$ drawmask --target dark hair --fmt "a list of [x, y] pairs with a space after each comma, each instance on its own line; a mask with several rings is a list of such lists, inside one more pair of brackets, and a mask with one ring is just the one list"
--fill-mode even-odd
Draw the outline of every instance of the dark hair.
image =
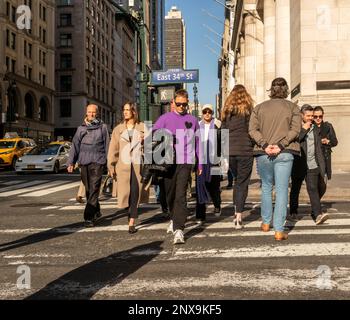
[[303, 105], [301, 108], [301, 112], [305, 114], [307, 112], [313, 112], [314, 110], [314, 109], [311, 105], [307, 104]]
[[273, 99], [286, 99], [289, 95], [289, 87], [287, 81], [283, 78], [275, 78], [277, 79], [273, 80], [270, 90], [270, 98]]
[[181, 89], [175, 92], [174, 100], [178, 97], [182, 97], [188, 99], [189, 99], [189, 95], [187, 91], [188, 90], [183, 89]]
[[324, 109], [320, 106], [316, 106], [313, 111], [316, 112], [321, 111], [323, 115], [324, 113]]
[[233, 116], [246, 117], [250, 116], [253, 110], [254, 103], [252, 98], [243, 85], [237, 84], [233, 89], [227, 99], [224, 106], [222, 113], [222, 121], [225, 121], [228, 117]]
[[130, 109], [133, 114], [133, 119], [135, 124], [139, 124], [140, 123], [139, 116], [136, 104], [132, 102], [126, 102], [123, 107], [123, 112], [125, 107], [125, 106], [129, 105], [130, 107]]

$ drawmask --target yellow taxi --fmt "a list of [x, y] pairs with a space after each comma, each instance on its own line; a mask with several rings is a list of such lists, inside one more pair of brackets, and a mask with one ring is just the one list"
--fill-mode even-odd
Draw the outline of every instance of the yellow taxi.
[[12, 138], [0, 139], [0, 167], [10, 167], [15, 168], [16, 160], [21, 157], [25, 154], [33, 149], [36, 145], [33, 139], [27, 138], [22, 138], [18, 137], [16, 138]]
[[73, 144], [69, 141], [57, 140], [59, 141], [53, 141], [48, 144], [51, 145], [61, 145], [70, 146]]

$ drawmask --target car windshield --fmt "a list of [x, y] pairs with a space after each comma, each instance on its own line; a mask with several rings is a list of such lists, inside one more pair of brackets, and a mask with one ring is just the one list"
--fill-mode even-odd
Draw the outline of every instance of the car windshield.
[[60, 147], [59, 145], [50, 145], [52, 146], [40, 147], [36, 147], [30, 151], [27, 155], [57, 155], [57, 153]]
[[0, 141], [0, 149], [10, 149], [15, 147], [15, 141]]

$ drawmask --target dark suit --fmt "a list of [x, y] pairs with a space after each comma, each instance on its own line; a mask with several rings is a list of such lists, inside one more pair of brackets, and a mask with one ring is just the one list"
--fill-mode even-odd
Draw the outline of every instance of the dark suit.
[[312, 210], [312, 215], [315, 220], [318, 215], [322, 213], [321, 206], [321, 199], [325, 193], [326, 189], [326, 186], [324, 178], [326, 173], [326, 165], [321, 143], [320, 130], [317, 126], [314, 126], [313, 132], [315, 145], [315, 158], [317, 165], [317, 169], [308, 169], [307, 158], [307, 136], [310, 130], [301, 129], [299, 140], [301, 147], [301, 156], [295, 156], [292, 172], [292, 184], [290, 196], [290, 214], [298, 214], [299, 199], [299, 195], [302, 183], [306, 180], [307, 189], [310, 199]]

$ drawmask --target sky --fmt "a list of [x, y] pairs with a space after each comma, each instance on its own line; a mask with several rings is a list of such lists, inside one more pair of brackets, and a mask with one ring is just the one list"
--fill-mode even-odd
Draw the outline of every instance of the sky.
[[[224, 28], [224, 7], [214, 0], [166, 0], [166, 15], [172, 6], [176, 6], [182, 12], [186, 27], [187, 33], [187, 69], [199, 69], [200, 82], [197, 86], [198, 90], [199, 101], [201, 105], [209, 103], [215, 106], [216, 102], [216, 95], [219, 91], [218, 66], [218, 61], [221, 50], [220, 46], [221, 38]], [[193, 100], [193, 85], [188, 85], [191, 100]], [[218, 35], [213, 32], [208, 30], [203, 24], [214, 30]], [[221, 22], [210, 16], [209, 14], [219, 18]], [[211, 47], [215, 54], [205, 46]], [[217, 0], [223, 3], [225, 0]]]

